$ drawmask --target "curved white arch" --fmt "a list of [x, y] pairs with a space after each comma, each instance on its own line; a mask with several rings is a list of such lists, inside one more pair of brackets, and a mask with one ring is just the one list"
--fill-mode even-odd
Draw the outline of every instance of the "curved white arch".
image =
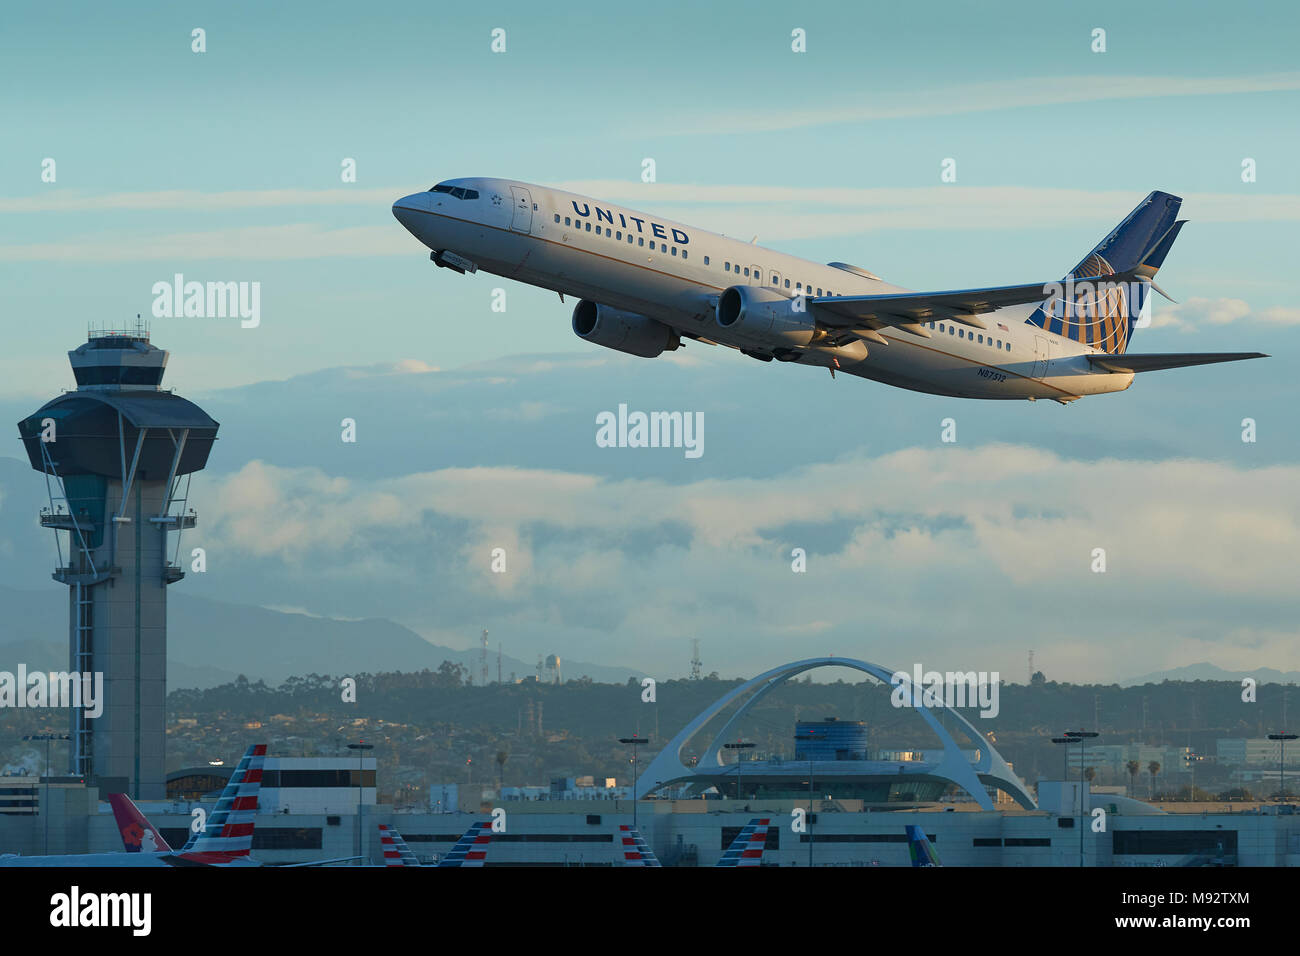
[[[842, 666], [861, 671], [889, 684], [895, 672], [875, 664], [851, 658], [819, 657], [785, 664], [763, 673], [726, 693], [688, 723], [647, 766], [634, 786], [637, 800], [663, 785], [693, 778], [701, 771], [721, 770], [720, 755], [730, 730], [755, 703], [782, 683], [808, 670], [829, 666]], [[968, 761], [956, 741], [929, 709], [921, 703], [920, 689], [913, 689], [914, 707], [939, 738], [944, 748], [943, 757], [931, 772], [934, 776], [949, 780], [961, 787], [985, 810], [995, 809], [983, 785], [991, 784], [1005, 791], [1025, 809], [1036, 809], [1035, 801], [998, 752], [973, 725], [952, 708], [941, 707], [966, 730], [972, 741], [980, 741], [975, 762]], [[695, 768], [686, 767], [681, 758], [681, 751], [700, 729], [734, 700], [765, 683], [732, 716], [704, 749]]]

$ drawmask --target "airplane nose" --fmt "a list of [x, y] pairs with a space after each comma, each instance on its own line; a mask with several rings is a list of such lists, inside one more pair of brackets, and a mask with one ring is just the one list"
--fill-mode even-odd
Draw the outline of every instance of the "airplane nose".
[[401, 198], [394, 202], [392, 208], [393, 216], [409, 231], [414, 232], [416, 224], [422, 217], [422, 213], [429, 211], [428, 193], [416, 193]]

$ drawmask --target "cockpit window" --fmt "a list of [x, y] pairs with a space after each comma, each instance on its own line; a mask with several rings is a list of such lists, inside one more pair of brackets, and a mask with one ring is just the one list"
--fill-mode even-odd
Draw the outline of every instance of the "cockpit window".
[[446, 184], [437, 184], [428, 191], [432, 192], [449, 194], [455, 198], [471, 200], [479, 198], [479, 193], [475, 190], [450, 186]]

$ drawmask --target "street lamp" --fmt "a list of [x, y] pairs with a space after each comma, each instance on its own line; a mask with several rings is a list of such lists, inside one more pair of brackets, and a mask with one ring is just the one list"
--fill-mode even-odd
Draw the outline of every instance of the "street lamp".
[[[358, 773], [358, 801], [356, 830], [357, 834], [356, 841], [356, 852], [359, 859], [362, 855], [362, 837], [364, 806], [363, 795], [364, 763], [364, 752], [374, 749], [374, 745], [367, 744], [362, 741], [357, 743], [347, 745], [349, 749], [357, 752], [359, 762]], [[364, 865], [364, 860], [358, 859], [357, 866]]]
[[637, 828], [637, 765], [637, 746], [648, 743], [648, 738], [640, 738], [637, 733], [630, 737], [624, 737], [618, 738], [619, 742], [631, 746], [632, 750], [633, 775], [632, 788], [633, 816], [633, 829]]
[[723, 748], [737, 752], [736, 753], [737, 785], [737, 800], [741, 800], [741, 751], [754, 748], [757, 745], [753, 742], [738, 741], [734, 743], [725, 743]]
[[1285, 741], [1297, 739], [1298, 734], [1290, 733], [1282, 733], [1278, 734], [1268, 734], [1266, 739], [1278, 741], [1280, 750], [1279, 757], [1279, 766], [1280, 788], [1279, 802], [1285, 802], [1286, 794], [1284, 776], [1285, 770], [1284, 757]]
[[[1066, 749], [1063, 753], [1063, 782], [1068, 781], [1068, 745]], [[1067, 745], [1074, 742], [1074, 739], [1070, 737], [1053, 737], [1050, 741], [1054, 744], [1063, 744]]]
[[24, 735], [22, 739], [26, 741], [44, 741], [46, 745], [46, 768], [43, 792], [40, 807], [40, 814], [44, 818], [43, 825], [44, 835], [43, 839], [44, 845], [43, 853], [48, 856], [48, 836], [49, 818], [48, 793], [50, 766], [50, 749], [52, 740], [72, 740], [71, 734], [36, 734], [34, 735]]
[[1185, 767], [1188, 771], [1190, 775], [1189, 794], [1188, 803], [1196, 801], [1195, 790], [1195, 763], [1201, 758], [1189, 749], [1184, 756]]
[[1065, 737], [1079, 741], [1080, 747], [1080, 811], [1079, 815], [1080, 861], [1080, 867], [1084, 867], [1084, 797], [1083, 793], [1084, 781], [1084, 746], [1087, 739], [1095, 738], [1099, 736], [1098, 732], [1076, 731], [1065, 731]]

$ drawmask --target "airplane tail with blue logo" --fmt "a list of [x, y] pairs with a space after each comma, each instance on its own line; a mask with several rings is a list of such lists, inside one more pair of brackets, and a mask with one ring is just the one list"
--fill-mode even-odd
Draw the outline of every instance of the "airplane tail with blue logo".
[[1125, 354], [1152, 287], [1156, 289], [1153, 280], [1186, 220], [1177, 220], [1181, 198], [1154, 190], [1062, 280], [1062, 294], [1053, 296], [1032, 313], [1028, 322], [1054, 333], [1114, 355]]
[[770, 818], [754, 818], [739, 833], [717, 863], [716, 867], [761, 867]]
[[913, 867], [937, 867], [942, 866], [936, 851], [921, 827], [917, 825], [906, 825], [909, 853]]

